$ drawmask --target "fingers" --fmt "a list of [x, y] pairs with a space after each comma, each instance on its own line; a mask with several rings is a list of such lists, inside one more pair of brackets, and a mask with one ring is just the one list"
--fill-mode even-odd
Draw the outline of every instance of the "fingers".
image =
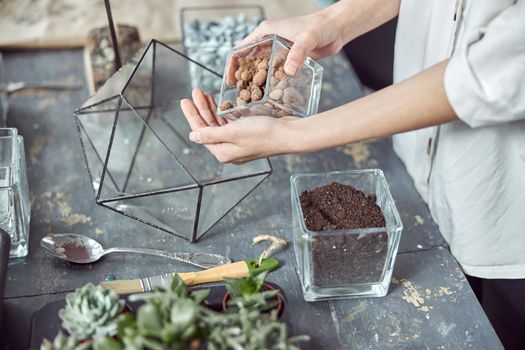
[[295, 38], [294, 42], [288, 54], [284, 67], [285, 73], [289, 75], [293, 75], [297, 74], [300, 70], [303, 64], [305, 59], [309, 54], [317, 45], [316, 38], [312, 35], [306, 34], [302, 34]]
[[192, 101], [188, 99], [183, 99], [180, 103], [181, 109], [189, 124], [191, 129], [195, 130], [203, 128], [207, 126], [206, 122], [202, 119], [200, 114], [198, 110]]
[[233, 143], [231, 137], [232, 134], [230, 129], [228, 125], [221, 127], [213, 127], [215, 126], [206, 127], [190, 132], [189, 137], [192, 142], [203, 144], [208, 144], [229, 143]]
[[236, 46], [237, 47], [247, 44], [256, 40], [267, 34], [270, 34], [267, 29], [270, 25], [271, 27], [270, 21], [266, 20], [260, 23], [252, 32], [239, 42]]
[[231, 56], [228, 62], [226, 70], [227, 84], [231, 86], [233, 86], [234, 85], [236, 81], [235, 77], [235, 73], [239, 66], [238, 62], [237, 61], [238, 58], [235, 56]]
[[218, 125], [223, 125], [227, 124], [227, 120], [228, 119], [217, 116], [216, 112], [217, 110], [217, 106], [212, 95], [210, 93], [206, 93], [205, 95], [207, 99], [208, 106], [214, 117], [215, 122], [216, 121]]
[[192, 98], [194, 103], [197, 108], [200, 115], [206, 124], [210, 126], [219, 126], [215, 118], [215, 110], [210, 110], [209, 101], [207, 95], [199, 89], [193, 89], [192, 94]]

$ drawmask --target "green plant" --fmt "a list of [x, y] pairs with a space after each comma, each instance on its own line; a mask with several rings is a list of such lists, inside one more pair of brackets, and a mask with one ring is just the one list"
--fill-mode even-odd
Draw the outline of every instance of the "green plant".
[[[237, 313], [219, 313], [206, 307], [202, 304], [210, 291], [204, 290], [189, 292], [181, 279], [177, 275], [169, 289], [158, 289], [154, 292], [129, 296], [132, 301], [144, 301], [135, 314], [125, 313], [119, 315], [115, 336], [95, 334], [83, 344], [74, 336], [66, 337], [60, 333], [52, 343], [45, 341], [42, 345], [42, 350], [155, 350], [174, 349], [195, 350], [204, 345], [211, 350], [298, 350], [297, 342], [308, 340], [306, 336], [288, 337], [286, 324], [277, 320], [277, 315], [273, 313], [267, 317], [261, 317], [260, 310], [247, 308], [244, 303], [239, 303]], [[254, 280], [250, 278], [250, 283], [260, 284], [261, 276]], [[250, 295], [254, 296], [260, 293], [252, 290]], [[259, 291], [263, 287], [257, 287]]]
[[116, 334], [118, 316], [122, 313], [125, 303], [113, 290], [105, 288], [88, 283], [84, 286], [71, 293], [66, 296], [66, 306], [59, 311], [59, 316], [62, 321], [62, 327], [67, 330], [70, 334], [81, 340], [91, 338], [95, 336], [111, 336]]
[[272, 309], [280, 302], [275, 298], [279, 292], [278, 290], [264, 290], [265, 280], [267, 275], [267, 271], [257, 274], [250, 273], [246, 278], [234, 279], [228, 278], [224, 280], [225, 285], [230, 297], [227, 304], [230, 310], [238, 310], [241, 304], [246, 308], [251, 310], [254, 309], [264, 312]]
[[92, 350], [91, 341], [81, 343], [79, 339], [74, 336], [66, 336], [61, 332], [59, 332], [52, 342], [46, 339], [44, 339], [40, 349], [43, 350]]
[[310, 340], [308, 336], [304, 336], [288, 337], [287, 328], [286, 324], [277, 320], [277, 314], [273, 313], [268, 317], [261, 317], [259, 310], [249, 310], [241, 302], [237, 313], [223, 314], [214, 313], [209, 315], [206, 321], [208, 323], [210, 331], [207, 344], [209, 350], [258, 350], [262, 349], [269, 350], [299, 350], [298, 343]]
[[200, 305], [207, 296], [210, 290], [202, 290], [189, 293], [181, 279], [176, 277], [169, 289], [158, 289], [152, 293], [133, 295], [130, 300], [142, 300], [147, 302], [140, 307], [135, 315], [129, 314], [125, 315], [119, 320], [118, 335], [126, 349], [190, 349], [199, 340], [203, 339], [203, 325], [201, 319], [204, 308]]

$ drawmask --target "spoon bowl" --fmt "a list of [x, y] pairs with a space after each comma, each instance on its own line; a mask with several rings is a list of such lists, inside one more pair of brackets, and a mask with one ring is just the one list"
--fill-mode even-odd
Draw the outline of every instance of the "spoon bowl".
[[231, 263], [231, 259], [217, 254], [203, 253], [189, 253], [171, 252], [153, 249], [133, 248], [119, 248], [115, 247], [106, 249], [95, 239], [82, 235], [70, 233], [64, 233], [62, 234], [52, 234], [44, 237], [41, 241], [41, 247], [51, 255], [63, 260], [79, 264], [83, 264], [96, 262], [102, 257], [107, 254], [115, 252], [128, 253], [135, 253], [159, 256], [168, 258], [196, 266], [205, 269], [215, 267], [224, 264]]

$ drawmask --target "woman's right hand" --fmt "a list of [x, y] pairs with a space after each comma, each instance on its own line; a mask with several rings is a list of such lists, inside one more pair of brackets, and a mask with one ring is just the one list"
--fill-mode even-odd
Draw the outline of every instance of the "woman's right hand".
[[238, 45], [239, 46], [249, 43], [270, 34], [277, 34], [294, 43], [293, 44], [284, 66], [285, 73], [289, 75], [295, 75], [302, 67], [305, 57], [309, 56], [316, 60], [324, 57], [333, 55], [339, 51], [344, 44], [340, 31], [334, 20], [325, 15], [322, 11], [310, 15], [278, 20], [267, 20], [262, 22], [254, 31], [241, 41]]

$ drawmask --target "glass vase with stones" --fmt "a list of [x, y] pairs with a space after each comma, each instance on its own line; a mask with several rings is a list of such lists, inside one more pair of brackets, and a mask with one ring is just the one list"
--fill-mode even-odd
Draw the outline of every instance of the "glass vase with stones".
[[[185, 54], [190, 58], [222, 76], [228, 52], [244, 38], [253, 31], [264, 18], [264, 12], [262, 7], [257, 5], [227, 5], [225, 6], [209, 6], [187, 7], [182, 8], [180, 12], [180, 19], [183, 45]], [[201, 89], [209, 93], [218, 94], [221, 86], [221, 81], [209, 76], [206, 72], [196, 66], [190, 66], [190, 72], [192, 87]]]
[[287, 75], [284, 71], [284, 65], [291, 46], [290, 42], [276, 35], [270, 35], [254, 42], [237, 48], [231, 51], [228, 56], [220, 94], [217, 115], [232, 120], [242, 117], [257, 115], [267, 115], [277, 117], [292, 116], [303, 117], [317, 113], [321, 87], [323, 68], [311, 58], [307, 57], [300, 71], [294, 76]]
[[291, 177], [294, 244], [298, 273], [306, 301], [361, 297], [378, 297], [387, 295], [402, 230], [402, 223], [382, 171], [378, 169], [361, 170], [313, 174], [296, 174]]
[[180, 108], [180, 99], [191, 98], [191, 69], [199, 69], [220, 82], [221, 76], [192, 60], [180, 52], [156, 40], [152, 40], [106, 82], [75, 113], [79, 135], [96, 203], [102, 206], [155, 228], [194, 242], [198, 240], [243, 199], [271, 174], [271, 165], [268, 159], [263, 159], [241, 165], [222, 164], [203, 146], [188, 141], [190, 127]]

